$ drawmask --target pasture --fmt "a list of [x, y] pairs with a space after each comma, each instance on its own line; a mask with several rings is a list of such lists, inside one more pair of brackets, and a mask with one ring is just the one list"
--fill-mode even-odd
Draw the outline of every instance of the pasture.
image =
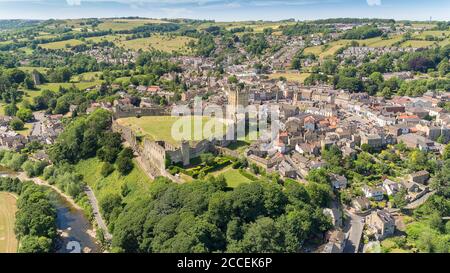
[[98, 25], [98, 29], [102, 31], [107, 30], [117, 31], [126, 30], [130, 30], [134, 28], [147, 24], [168, 23], [166, 22], [161, 20], [155, 19], [114, 19], [112, 20], [107, 20]]
[[66, 49], [69, 47], [72, 47], [83, 44], [83, 42], [79, 40], [73, 39], [69, 39], [71, 40], [67, 40], [49, 43], [44, 44], [40, 44], [39, 46], [45, 49], [57, 50], [61, 50]]
[[16, 203], [16, 198], [12, 194], [4, 192], [0, 192], [0, 253], [17, 253], [18, 242], [15, 236], [14, 230], [15, 220], [15, 214], [17, 210]]
[[124, 40], [114, 41], [117, 45], [125, 48], [126, 49], [137, 51], [140, 49], [145, 50], [155, 49], [160, 51], [169, 52], [179, 51], [184, 52], [189, 52], [187, 46], [189, 42], [196, 39], [184, 36], [155, 35], [151, 35], [153, 36], [146, 38], [142, 38], [130, 40]]

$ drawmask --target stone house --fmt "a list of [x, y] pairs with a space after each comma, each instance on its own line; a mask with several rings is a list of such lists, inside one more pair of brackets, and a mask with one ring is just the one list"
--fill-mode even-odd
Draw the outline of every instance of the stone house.
[[395, 221], [391, 214], [386, 210], [378, 210], [373, 212], [366, 217], [366, 222], [369, 232], [373, 233], [377, 239], [383, 239], [394, 234], [395, 228]]

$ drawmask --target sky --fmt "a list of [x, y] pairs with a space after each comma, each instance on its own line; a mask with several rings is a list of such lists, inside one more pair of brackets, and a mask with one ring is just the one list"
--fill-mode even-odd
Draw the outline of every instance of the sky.
[[299, 20], [304, 20], [345, 17], [360, 18], [386, 18], [416, 20], [443, 20], [450, 21], [450, 0], [445, 0], [0, 0], [0, 19], [56, 19], [104, 17], [115, 17], [136, 16], [152, 18], [180, 18], [203, 19], [222, 21], [260, 20], [280, 20], [293, 18]]

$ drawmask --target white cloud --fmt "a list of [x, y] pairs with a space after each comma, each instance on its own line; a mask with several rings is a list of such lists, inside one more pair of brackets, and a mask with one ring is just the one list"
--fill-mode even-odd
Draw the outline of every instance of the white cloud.
[[71, 6], [80, 6], [81, 4], [81, 0], [66, 0], [67, 4]]
[[380, 6], [381, 4], [381, 0], [366, 0], [368, 5], [371, 6]]

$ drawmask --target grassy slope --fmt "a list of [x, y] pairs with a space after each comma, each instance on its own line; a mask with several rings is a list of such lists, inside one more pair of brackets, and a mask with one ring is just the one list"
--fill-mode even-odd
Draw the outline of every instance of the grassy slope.
[[193, 38], [182, 36], [176, 36], [172, 37], [161, 35], [152, 35], [152, 37], [135, 39], [126, 41], [120, 40], [116, 44], [123, 47], [127, 49], [135, 50], [144, 49], [142, 50], [153, 48], [157, 50], [168, 52], [178, 51], [188, 52], [187, 45]]
[[69, 40], [68, 40], [56, 42], [44, 44], [40, 44], [41, 47], [47, 49], [55, 49], [53, 50], [60, 49], [66, 49], [66, 45], [70, 45], [71, 47], [83, 44], [83, 42], [79, 40], [73, 39]]
[[113, 20], [108, 20], [99, 24], [98, 29], [101, 30], [110, 30], [116, 31], [125, 30], [129, 30], [139, 26], [142, 26], [146, 24], [155, 23], [165, 23], [165, 21], [154, 19], [137, 19], [133, 20], [119, 19], [115, 19]]
[[136, 198], [139, 195], [144, 193], [148, 188], [151, 181], [148, 177], [135, 161], [134, 164], [134, 168], [131, 173], [126, 176], [121, 176], [116, 170], [105, 179], [101, 174], [101, 170], [103, 163], [96, 158], [91, 158], [93, 159], [84, 160], [78, 163], [75, 167], [78, 172], [84, 176], [84, 180], [94, 191], [98, 199], [100, 200], [105, 196], [114, 193], [121, 194], [122, 185], [126, 184], [131, 191], [126, 199]]
[[13, 195], [4, 192], [0, 192], [0, 253], [13, 253], [17, 252], [18, 243], [16, 239], [14, 231], [15, 219], [15, 214], [17, 210], [16, 203], [16, 199]]

